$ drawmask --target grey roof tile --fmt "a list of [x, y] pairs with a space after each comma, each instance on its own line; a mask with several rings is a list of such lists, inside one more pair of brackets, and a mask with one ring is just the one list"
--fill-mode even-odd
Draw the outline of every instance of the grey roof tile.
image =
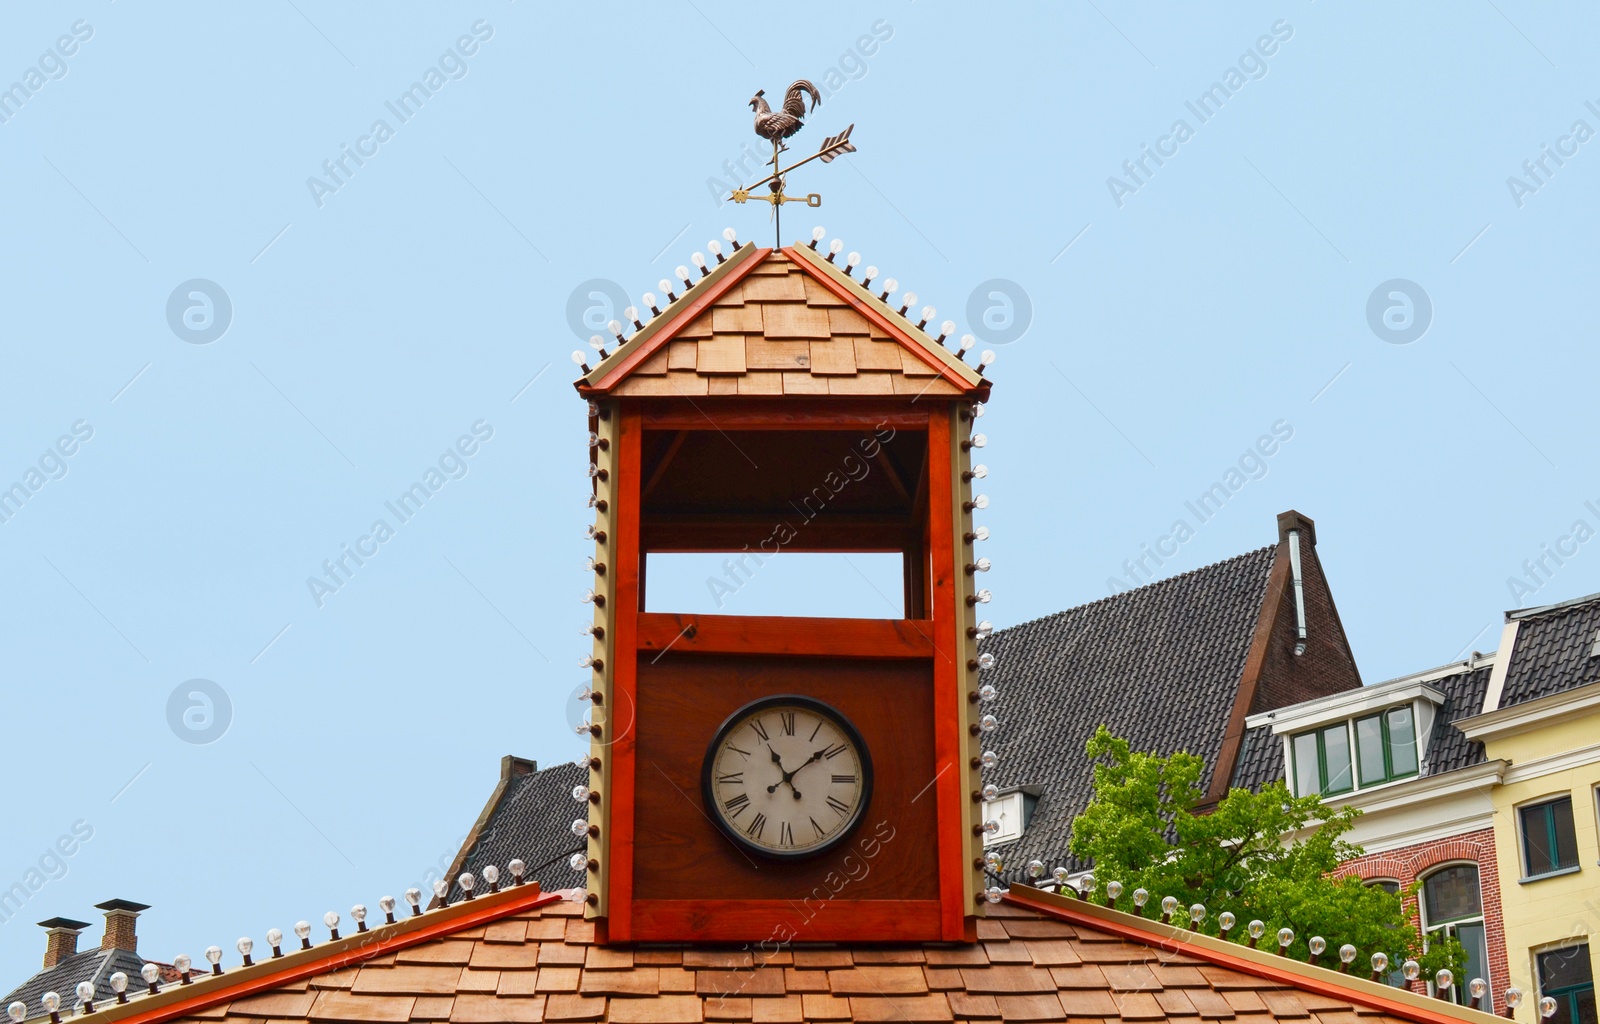
[[1165, 754], [1184, 749], [1206, 759], [1208, 776], [1217, 759], [1266, 591], [1276, 547], [1268, 546], [1206, 567], [994, 633], [982, 646], [997, 657], [996, 667], [985, 675], [1001, 691], [995, 713], [1002, 723], [988, 744], [1003, 757], [991, 780], [1003, 789], [1037, 785], [1041, 794], [1025, 834], [1017, 841], [993, 846], [1006, 859], [1009, 878], [1031, 858], [1076, 868], [1068, 853], [1071, 820], [1088, 805], [1093, 777], [1083, 747], [1102, 723], [1138, 749]]
[[[575, 786], [588, 782], [589, 772], [568, 761], [540, 770], [530, 762], [522, 761], [522, 770], [515, 772], [465, 860], [463, 869], [481, 878], [483, 866], [493, 864], [501, 870], [503, 884], [511, 878], [506, 866], [511, 859], [521, 858], [527, 866], [526, 880], [537, 880], [546, 891], [579, 887], [586, 883], [586, 873], [575, 871], [566, 863], [569, 855], [585, 845], [570, 833], [571, 821], [586, 816], [587, 806], [578, 804], [570, 793]], [[462, 894], [453, 878], [448, 899], [455, 902]]]
[[95, 985], [96, 1002], [113, 1001], [115, 997], [109, 982], [111, 974], [121, 971], [130, 977], [129, 991], [136, 991], [143, 984], [138, 973], [146, 961], [136, 953], [128, 950], [95, 948], [74, 954], [53, 967], [40, 971], [0, 1000], [0, 1007], [19, 1000], [27, 1006], [31, 1017], [41, 1012], [40, 998], [46, 991], [53, 991], [61, 995], [63, 1016], [79, 1004], [74, 990], [80, 982], [89, 981]]
[[1595, 681], [1600, 678], [1600, 658], [1591, 658], [1590, 653], [1600, 627], [1600, 594], [1560, 604], [1511, 613], [1513, 618], [1521, 619], [1499, 704], [1503, 708], [1533, 700]]

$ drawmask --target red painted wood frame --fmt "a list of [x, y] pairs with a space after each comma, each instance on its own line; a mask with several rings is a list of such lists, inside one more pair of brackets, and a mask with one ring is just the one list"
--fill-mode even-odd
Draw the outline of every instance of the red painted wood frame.
[[[964, 897], [968, 860], [966, 772], [961, 757], [966, 717], [963, 684], [966, 672], [958, 646], [957, 562], [951, 493], [952, 404], [970, 399], [932, 401], [744, 400], [692, 403], [675, 400], [621, 400], [617, 458], [618, 510], [612, 621], [616, 645], [611, 675], [614, 707], [638, 707], [638, 654], [661, 650], [692, 623], [696, 629], [687, 649], [787, 656], [911, 657], [932, 663], [935, 773], [931, 787], [937, 802], [938, 900], [855, 901], [820, 933], [814, 923], [804, 931], [808, 939], [869, 941], [974, 940], [975, 912]], [[928, 588], [932, 621], [812, 619], [681, 615], [642, 612], [639, 603], [642, 452], [644, 429], [868, 429], [883, 424], [927, 434], [928, 512], [924, 530], [932, 567]], [[611, 773], [604, 855], [609, 858], [606, 916], [597, 920], [600, 941], [766, 941], [803, 911], [788, 899], [727, 901], [636, 899], [634, 888], [637, 739], [629, 731], [606, 737]]]

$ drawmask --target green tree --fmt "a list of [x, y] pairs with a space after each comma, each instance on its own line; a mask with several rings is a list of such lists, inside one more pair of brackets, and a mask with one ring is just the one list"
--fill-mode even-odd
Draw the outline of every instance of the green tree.
[[1371, 953], [1385, 952], [1396, 970], [1406, 958], [1418, 960], [1425, 980], [1441, 968], [1450, 968], [1461, 986], [1466, 954], [1457, 940], [1435, 941], [1425, 952], [1414, 913], [1409, 915], [1402, 897], [1414, 897], [1415, 886], [1398, 896], [1333, 873], [1342, 862], [1360, 856], [1363, 850], [1345, 839], [1360, 811], [1326, 806], [1317, 796], [1293, 797], [1281, 780], [1256, 792], [1234, 788], [1207, 814], [1193, 811], [1202, 799], [1203, 760], [1183, 751], [1167, 757], [1134, 751], [1102, 725], [1086, 746], [1093, 765], [1094, 796], [1072, 825], [1071, 851], [1078, 859], [1094, 864], [1093, 898], [1104, 900], [1106, 882], [1118, 880], [1126, 889], [1117, 906], [1131, 910], [1131, 894], [1140, 887], [1150, 894], [1144, 914], [1159, 918], [1161, 901], [1170, 895], [1179, 902], [1172, 923], [1191, 926], [1189, 907], [1202, 904], [1207, 913], [1196, 930], [1215, 936], [1224, 910], [1238, 919], [1228, 939], [1248, 942], [1248, 923], [1259, 919], [1267, 927], [1259, 946], [1276, 952], [1278, 929], [1291, 928], [1295, 937], [1288, 954], [1304, 961], [1311, 936], [1322, 936], [1328, 944], [1320, 962], [1337, 967], [1339, 948], [1348, 942], [1359, 950], [1351, 972], [1368, 974]]

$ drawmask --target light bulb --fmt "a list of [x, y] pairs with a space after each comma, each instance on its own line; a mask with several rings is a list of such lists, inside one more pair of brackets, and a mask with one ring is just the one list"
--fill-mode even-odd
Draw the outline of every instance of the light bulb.
[[953, 334], [956, 329], [956, 324], [950, 320], [945, 320], [940, 326], [940, 338], [946, 338]]
[[737, 244], [737, 235], [735, 229], [730, 226], [723, 229], [722, 233], [722, 237], [731, 244]]
[[94, 985], [88, 981], [78, 982], [75, 991], [79, 1002], [87, 1003], [92, 1001], [94, 994]]
[[1132, 895], [1132, 899], [1135, 906], [1141, 908], [1147, 903], [1149, 896], [1148, 890], [1142, 888], [1136, 888]]
[[1387, 971], [1389, 963], [1389, 959], [1386, 953], [1380, 952], [1376, 952], [1369, 958], [1373, 975], [1381, 975]]
[[1420, 965], [1417, 961], [1408, 959], [1402, 963], [1402, 975], [1408, 981], [1416, 981], [1420, 976]]
[[665, 279], [661, 279], [658, 283], [658, 287], [661, 292], [665, 294], [672, 295], [673, 290], [670, 282]]
[[1173, 896], [1166, 896], [1161, 901], [1161, 909], [1164, 916], [1169, 916], [1175, 912], [1178, 906], [1179, 901]]
[[1341, 946], [1339, 951], [1339, 955], [1341, 962], [1347, 965], [1353, 962], [1357, 955], [1358, 951], [1354, 945], [1346, 943]]
[[153, 984], [157, 983], [160, 973], [160, 969], [155, 963], [146, 963], [140, 970], [140, 975], [147, 984]]
[[569, 859], [569, 865], [573, 871], [585, 871], [587, 866], [587, 858], [585, 854], [581, 852], [574, 852]]
[[236, 950], [243, 956], [249, 957], [253, 949], [253, 940], [249, 937], [240, 937], [236, 943]]
[[973, 448], [982, 448], [986, 447], [987, 441], [986, 435], [979, 433], [974, 433], [970, 439], [970, 443]]
[[998, 765], [1000, 761], [999, 755], [993, 751], [984, 751], [980, 758], [980, 762], [983, 768], [992, 769]]
[[851, 251], [846, 258], [846, 265], [851, 268], [858, 266], [861, 259], [859, 252]]
[[573, 835], [578, 838], [583, 838], [587, 836], [588, 832], [588, 822], [584, 819], [576, 819], [571, 824], [570, 829]]
[[989, 835], [994, 835], [998, 834], [1001, 828], [1001, 823], [996, 819], [990, 819], [985, 821], [982, 827], [984, 832]]
[[586, 358], [583, 352], [579, 350], [574, 350], [571, 355], [572, 362], [576, 365], [582, 367], [586, 365]]
[[988, 903], [993, 904], [999, 903], [1006, 891], [996, 886], [992, 886], [985, 890], [985, 898]]
[[121, 994], [125, 992], [128, 986], [129, 981], [128, 976], [124, 973], [119, 971], [112, 974], [109, 979], [110, 986], [115, 993]]
[[1035, 879], [1042, 877], [1045, 873], [1046, 869], [1042, 861], [1034, 859], [1027, 862], [1025, 869], [1028, 876]]
[[675, 273], [686, 287], [689, 285], [690, 277], [690, 273], [687, 267], [680, 265], [675, 268]]
[[1119, 899], [1124, 889], [1123, 883], [1115, 879], [1107, 882], [1105, 889], [1107, 896], [1113, 901]]
[[1556, 1000], [1552, 997], [1546, 996], [1540, 999], [1539, 1007], [1541, 1017], [1546, 1018], [1553, 1017], [1558, 1007]]
[[987, 572], [992, 568], [992, 564], [991, 560], [985, 557], [980, 557], [974, 563], [974, 569], [978, 572]]
[[624, 315], [628, 321], [637, 323], [638, 319], [638, 308], [633, 306], [627, 306], [624, 311]]
[[974, 496], [971, 502], [974, 509], [979, 510], [987, 509], [989, 505], [989, 500], [985, 494], [979, 494]]
[[977, 526], [973, 531], [973, 539], [976, 541], [987, 541], [991, 535], [988, 526]]
[[986, 479], [988, 474], [987, 466], [980, 463], [973, 466], [971, 470], [972, 477], [976, 479]]
[[712, 240], [707, 243], [706, 249], [714, 256], [720, 256], [722, 251], [720, 241]]
[[819, 225], [813, 228], [812, 233], [812, 238], [815, 242], [819, 242], [825, 237], [826, 233], [825, 228]]
[[340, 915], [336, 912], [330, 910], [323, 915], [324, 925], [330, 929], [335, 929], [339, 923], [340, 919]]
[[508, 868], [511, 872], [514, 880], [514, 884], [520, 885], [525, 869], [525, 863], [520, 859], [514, 858], [508, 862]]
[[976, 627], [977, 635], [979, 639], [984, 639], [993, 634], [993, 626], [991, 622], [987, 620], [980, 620]]
[[1251, 939], [1256, 940], [1260, 939], [1265, 933], [1265, 923], [1258, 919], [1249, 922], [1247, 926], [1247, 932]]
[[1230, 931], [1235, 927], [1237, 919], [1233, 912], [1225, 911], [1220, 914], [1218, 919], [1219, 929], [1225, 934]]
[[622, 335], [622, 325], [620, 320], [610, 320], [607, 325], [608, 330], [620, 340]]
[[841, 239], [836, 238], [829, 244], [829, 253], [832, 255], [836, 255], [843, 251], [843, 243]]
[[1003, 859], [998, 852], [990, 852], [985, 854], [984, 859], [985, 866], [991, 871], [997, 874], [1003, 870], [1004, 864]]
[[59, 994], [53, 991], [46, 991], [41, 997], [41, 1004], [47, 1012], [54, 1013], [59, 1009], [61, 998]]
[[493, 887], [498, 885], [500, 876], [500, 872], [497, 866], [491, 864], [484, 867], [481, 872], [483, 879]]
[[464, 893], [470, 894], [474, 889], [476, 882], [475, 876], [470, 872], [462, 872], [457, 879], [457, 883]]
[[187, 954], [178, 954], [173, 959], [172, 963], [174, 968], [182, 972], [188, 972], [192, 966], [192, 960]]
[[875, 265], [869, 265], [863, 273], [862, 279], [864, 284], [868, 283], [878, 276], [879, 270]]
[[696, 251], [691, 257], [691, 262], [697, 269], [704, 269], [706, 261], [704, 255]]
[[283, 939], [283, 935], [282, 931], [276, 928], [269, 928], [266, 933], [266, 938], [268, 943], [274, 950], [274, 956], [281, 955], [281, 946]]
[[1454, 978], [1453, 973], [1448, 969], [1441, 969], [1436, 972], [1435, 981], [1436, 988], [1442, 991], [1452, 988], [1454, 983]]
[[981, 418], [985, 415], [985, 407], [984, 403], [978, 402], [971, 405], [971, 412], [974, 419]]
[[449, 882], [443, 878], [433, 881], [432, 888], [435, 896], [443, 902], [449, 890]]
[[1207, 917], [1207, 909], [1203, 904], [1195, 903], [1189, 909], [1189, 914], [1191, 922], [1197, 926]]
[[1321, 936], [1313, 936], [1308, 942], [1308, 949], [1313, 956], [1319, 956], [1326, 950], [1326, 940]]
[[25, 1004], [21, 1002], [12, 1002], [8, 1007], [8, 1014], [11, 1020], [19, 1024], [27, 1017], [27, 1008]]
[[[603, 352], [607, 341], [601, 336], [597, 334], [588, 339], [591, 348], [598, 352]], [[620, 326], [618, 322], [614, 321], [611, 323], [616, 323]], [[592, 439], [591, 446], [595, 443]]]
[[898, 288], [898, 283], [897, 279], [890, 277], [883, 282], [885, 294], [893, 294]]
[[997, 785], [990, 783], [983, 786], [981, 792], [984, 800], [992, 801], [998, 798], [1000, 791]]
[[644, 303], [653, 310], [657, 308], [657, 296], [651, 292], [645, 292], [641, 298]]
[[1521, 989], [1515, 986], [1509, 986], [1504, 993], [1505, 1003], [1508, 1008], [1514, 1010], [1520, 1006], [1523, 1000], [1523, 993]]
[[415, 912], [419, 907], [422, 893], [420, 889], [414, 887], [406, 889], [404, 897], [413, 908]]
[[581, 803], [587, 801], [590, 793], [589, 787], [580, 784], [573, 787], [571, 794], [574, 800]]
[[977, 660], [979, 668], [986, 671], [992, 669], [995, 665], [997, 660], [993, 654], [989, 652], [985, 652], [980, 654]]
[[992, 715], [985, 715], [980, 718], [979, 725], [981, 733], [992, 733], [997, 729], [999, 724], [997, 719]]
[[977, 691], [980, 701], [988, 702], [994, 700], [997, 696], [997, 689], [991, 684], [984, 684]]
[[1280, 929], [1277, 934], [1277, 940], [1280, 948], [1286, 948], [1294, 942], [1295, 935], [1292, 929], [1286, 927]]
[[987, 589], [980, 589], [974, 596], [977, 603], [986, 604], [992, 602], [992, 592]]
[[1070, 876], [1070, 872], [1063, 866], [1058, 866], [1051, 870], [1052, 879], [1057, 883], [1058, 887], [1066, 885]]

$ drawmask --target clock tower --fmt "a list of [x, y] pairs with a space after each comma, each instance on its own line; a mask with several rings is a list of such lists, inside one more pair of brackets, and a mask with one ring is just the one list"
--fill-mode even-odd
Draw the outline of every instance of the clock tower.
[[[980, 692], [981, 528], [973, 524], [971, 450], [984, 442], [973, 429], [990, 382], [964, 360], [971, 343], [927, 322], [933, 314], [834, 243], [819, 253], [820, 228], [812, 242], [777, 249], [717, 244], [659, 298], [645, 295], [648, 316], [629, 314], [575, 385], [590, 407], [594, 560], [588, 793], [588, 914], [608, 942], [972, 941], [983, 904], [981, 762], [985, 719]], [[783, 552], [896, 553], [903, 563], [902, 584], [882, 619], [751, 616], [644, 610], [652, 555], [721, 552], [743, 577]]]

